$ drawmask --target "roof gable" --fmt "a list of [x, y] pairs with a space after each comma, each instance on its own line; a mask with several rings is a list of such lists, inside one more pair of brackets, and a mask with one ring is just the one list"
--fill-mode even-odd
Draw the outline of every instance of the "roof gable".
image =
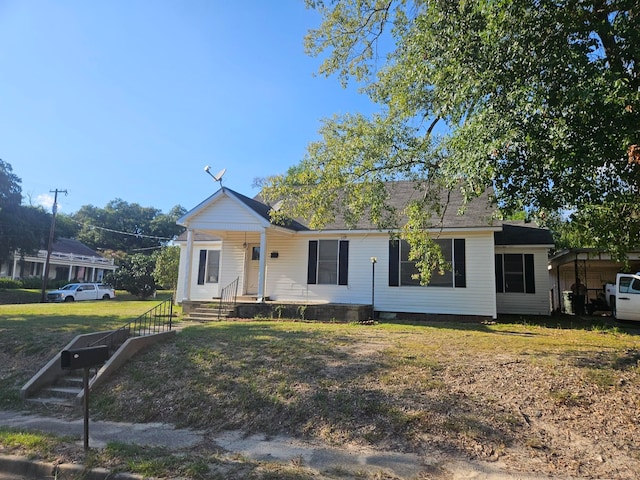
[[226, 187], [223, 187], [177, 220], [177, 224], [187, 227], [216, 230], [239, 230], [248, 229], [251, 224], [253, 228], [260, 227], [266, 227], [270, 225], [268, 214], [270, 208], [266, 205], [251, 199]]

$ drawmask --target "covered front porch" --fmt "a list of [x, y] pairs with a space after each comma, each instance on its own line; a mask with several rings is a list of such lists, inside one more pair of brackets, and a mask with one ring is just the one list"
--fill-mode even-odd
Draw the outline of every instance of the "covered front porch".
[[187, 230], [183, 243], [180, 266], [178, 290], [178, 301], [181, 303], [210, 301], [225, 296], [225, 290], [233, 289], [233, 295], [243, 297], [243, 303], [260, 303], [266, 301], [269, 295], [266, 288], [268, 271], [267, 259], [278, 259], [279, 251], [269, 248], [270, 242], [267, 237], [279, 234], [263, 229], [259, 231], [237, 231]]

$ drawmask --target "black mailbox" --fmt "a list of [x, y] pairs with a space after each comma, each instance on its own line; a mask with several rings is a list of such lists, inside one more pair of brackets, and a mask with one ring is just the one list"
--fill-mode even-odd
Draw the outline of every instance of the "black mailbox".
[[63, 350], [61, 353], [61, 368], [66, 369], [76, 369], [93, 367], [105, 363], [109, 356], [107, 345], [99, 345], [97, 346], [87, 347], [70, 350]]

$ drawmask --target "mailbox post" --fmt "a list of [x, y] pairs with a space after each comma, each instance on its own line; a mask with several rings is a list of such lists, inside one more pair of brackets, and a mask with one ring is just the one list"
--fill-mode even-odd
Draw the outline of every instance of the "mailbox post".
[[107, 345], [98, 345], [100, 346], [87, 347], [70, 350], [63, 350], [61, 353], [61, 368], [72, 370], [82, 368], [84, 372], [83, 377], [83, 393], [84, 429], [84, 449], [88, 451], [89, 447], [88, 441], [89, 437], [89, 368], [104, 364], [109, 356]]

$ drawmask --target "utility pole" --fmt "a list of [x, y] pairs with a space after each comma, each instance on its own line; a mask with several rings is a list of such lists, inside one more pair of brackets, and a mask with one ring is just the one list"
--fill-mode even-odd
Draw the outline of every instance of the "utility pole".
[[57, 187], [54, 191], [50, 191], [50, 193], [54, 193], [54, 202], [52, 208], [52, 217], [49, 235], [47, 253], [44, 270], [43, 277], [41, 295], [41, 303], [44, 303], [46, 300], [46, 291], [48, 278], [49, 274], [50, 258], [52, 251], [52, 247], [54, 238], [55, 226], [57, 210], [57, 201], [58, 193], [63, 193], [67, 196], [67, 190], [58, 190]]

